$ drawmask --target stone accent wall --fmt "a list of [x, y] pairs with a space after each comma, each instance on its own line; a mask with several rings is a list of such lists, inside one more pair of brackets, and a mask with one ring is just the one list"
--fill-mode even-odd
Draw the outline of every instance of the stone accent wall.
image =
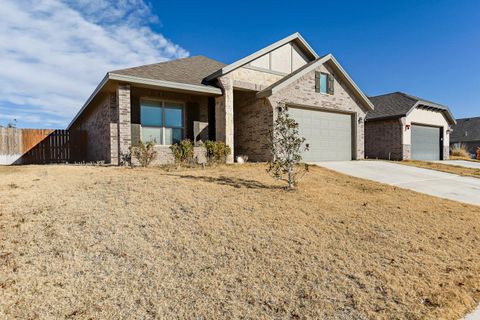
[[365, 157], [372, 159], [380, 159], [403, 160], [402, 132], [402, 127], [401, 123], [397, 118], [392, 120], [374, 121], [367, 121], [365, 124]]
[[110, 154], [111, 150], [110, 141], [110, 113], [111, 95], [108, 93], [104, 93], [96, 97], [96, 98], [89, 107], [77, 120], [73, 125], [71, 129], [78, 130], [85, 130], [87, 135], [87, 140], [86, 161], [102, 161], [106, 163], [110, 163]]
[[[172, 152], [168, 146], [156, 146], [155, 149], [157, 153], [155, 160], [153, 160], [151, 165], [161, 165], [174, 164], [175, 160]], [[207, 162], [206, 155], [206, 148], [198, 146], [200, 147], [194, 147], [194, 156], [199, 164], [205, 163]], [[138, 165], [138, 161], [135, 159], [133, 160], [134, 165]]]
[[411, 158], [411, 145], [403, 144], [402, 147], [402, 152], [403, 156], [402, 160], [410, 160]]
[[215, 116], [216, 140], [225, 142], [232, 150], [232, 154], [227, 157], [227, 163], [233, 163], [233, 155], [235, 154], [234, 147], [234, 107], [233, 80], [227, 75], [218, 79], [218, 84], [222, 89], [223, 95], [215, 98]]
[[117, 165], [119, 164], [119, 154], [118, 126], [118, 114], [117, 99], [117, 95], [115, 91], [114, 93], [110, 93], [110, 121], [109, 125], [110, 131], [109, 139], [110, 145], [110, 159], [109, 163]]
[[129, 149], [131, 145], [131, 109], [130, 88], [130, 84], [119, 84], [117, 88], [117, 99], [118, 121], [118, 151], [119, 157], [118, 164], [123, 164], [126, 156], [130, 153]]
[[449, 160], [450, 154], [450, 147], [448, 146], [443, 146], [443, 159], [441, 160]]
[[249, 68], [241, 67], [231, 72], [228, 76], [230, 78], [236, 83], [240, 84], [242, 86], [249, 84], [259, 87], [263, 87], [264, 88], [269, 86], [284, 77], [284, 76], [268, 72], [250, 69]]
[[272, 128], [273, 120], [273, 111], [267, 99], [257, 99], [254, 92], [235, 92], [234, 99], [235, 156], [247, 154], [249, 161], [267, 161], [271, 159], [269, 136], [269, 132]]
[[[304, 106], [319, 110], [344, 112], [355, 115], [354, 138], [354, 144], [356, 148], [354, 155], [356, 159], [364, 159], [364, 121], [367, 110], [358, 100], [342, 80], [336, 76], [336, 75], [328, 65], [323, 64], [300, 78], [285, 88], [274, 94], [268, 98], [273, 109], [280, 104], [284, 104], [294, 106]], [[334, 81], [334, 95], [318, 93], [315, 90], [315, 70], [333, 75]], [[358, 121], [359, 117], [363, 120]]]

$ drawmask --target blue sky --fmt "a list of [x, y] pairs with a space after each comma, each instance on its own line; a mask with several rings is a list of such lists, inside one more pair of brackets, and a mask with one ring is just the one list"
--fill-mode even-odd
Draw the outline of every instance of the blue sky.
[[249, 1], [233, 2], [217, 1], [180, 1], [174, 2], [131, 0], [83, 0], [71, 1], [49, 0], [3, 0], [0, 16], [0, 83], [0, 124], [16, 118], [20, 127], [61, 127], [65, 126], [107, 71], [118, 68], [201, 54], [227, 63], [232, 62], [296, 31], [300, 32], [319, 54], [333, 53], [364, 92], [369, 95], [395, 91], [402, 91], [450, 106], [456, 117], [480, 116], [480, 1], [294, 1]]

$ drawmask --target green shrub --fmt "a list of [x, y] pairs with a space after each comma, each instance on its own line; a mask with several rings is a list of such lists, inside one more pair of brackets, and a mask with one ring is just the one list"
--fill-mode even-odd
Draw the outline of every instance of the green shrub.
[[156, 156], [157, 152], [154, 149], [155, 145], [155, 141], [150, 141], [146, 143], [142, 142], [144, 141], [139, 141], [139, 142], [138, 146], [131, 147], [130, 150], [133, 156], [139, 161], [140, 165], [147, 168]]
[[231, 148], [223, 142], [219, 141], [211, 141], [209, 140], [204, 143], [204, 147], [206, 148], [207, 159], [208, 163], [225, 163], [227, 158], [227, 156], [231, 154]]
[[451, 148], [450, 152], [451, 156], [459, 157], [464, 158], [470, 158], [470, 155], [468, 151], [466, 146], [463, 144], [458, 144], [460, 145], [455, 145]]
[[170, 148], [173, 154], [175, 159], [175, 163], [180, 164], [192, 164], [194, 161], [194, 146], [191, 140], [187, 139], [185, 139], [176, 144], [171, 145]]

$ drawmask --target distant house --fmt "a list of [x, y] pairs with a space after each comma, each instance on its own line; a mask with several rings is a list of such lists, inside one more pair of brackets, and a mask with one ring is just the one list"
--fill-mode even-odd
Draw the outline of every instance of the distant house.
[[450, 145], [461, 144], [465, 145], [471, 154], [476, 154], [477, 148], [480, 148], [480, 117], [469, 118], [457, 119], [457, 124], [454, 126], [450, 141]]
[[448, 107], [420, 98], [400, 92], [385, 94], [369, 98], [375, 106], [374, 111], [367, 113], [365, 128], [365, 153], [368, 158], [375, 158], [397, 160], [445, 160], [449, 158], [449, 146], [451, 127], [455, 125], [455, 120]]
[[319, 56], [299, 33], [295, 33], [252, 54], [228, 65], [203, 56], [199, 56], [109, 72], [69, 125], [69, 129], [84, 129], [88, 136], [87, 160], [119, 164], [132, 146], [141, 141], [155, 140], [158, 153], [156, 163], [167, 163], [173, 160], [169, 145], [186, 138], [197, 141], [214, 140], [223, 141], [232, 148], [234, 154], [228, 159], [231, 163], [236, 155], [247, 155], [251, 161], [266, 161], [272, 158], [269, 148], [269, 132], [272, 128], [278, 105], [288, 105], [290, 115], [300, 124], [300, 134], [305, 137], [311, 149], [303, 155], [305, 161], [341, 160], [364, 159], [364, 121], [368, 112], [373, 110], [373, 105], [331, 54]]

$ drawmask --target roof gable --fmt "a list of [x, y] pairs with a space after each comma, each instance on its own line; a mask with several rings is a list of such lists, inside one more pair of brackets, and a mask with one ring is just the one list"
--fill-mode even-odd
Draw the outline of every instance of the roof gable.
[[[318, 58], [317, 54], [303, 38], [298, 32], [297, 32], [268, 46], [257, 51], [248, 56], [236, 61], [217, 70], [205, 78], [205, 81], [210, 81], [229, 73], [239, 68], [247, 65], [254, 68], [256, 67], [261, 68], [267, 64], [266, 55], [272, 53], [272, 52], [280, 54], [282, 50], [286, 50], [288, 44], [292, 43], [291, 50], [295, 50], [292, 56], [294, 57], [301, 56], [297, 59], [303, 58], [309, 60], [313, 60]], [[279, 68], [283, 68], [280, 65]], [[292, 72], [286, 72], [285, 74]]]
[[371, 100], [375, 107], [374, 111], [368, 113], [366, 119], [371, 121], [376, 120], [400, 118], [406, 116], [416, 108], [421, 107], [442, 112], [447, 120], [452, 125], [456, 123], [454, 118], [448, 107], [431, 101], [414, 96], [401, 92], [395, 92], [387, 94], [372, 97], [368, 98]]
[[288, 86], [304, 75], [314, 71], [320, 64], [328, 63], [334, 70], [337, 73], [353, 92], [367, 110], [373, 110], [374, 106], [365, 94], [360, 89], [338, 62], [331, 53], [310, 62], [261, 91], [257, 93], [257, 97], [267, 97], [279, 91]]

